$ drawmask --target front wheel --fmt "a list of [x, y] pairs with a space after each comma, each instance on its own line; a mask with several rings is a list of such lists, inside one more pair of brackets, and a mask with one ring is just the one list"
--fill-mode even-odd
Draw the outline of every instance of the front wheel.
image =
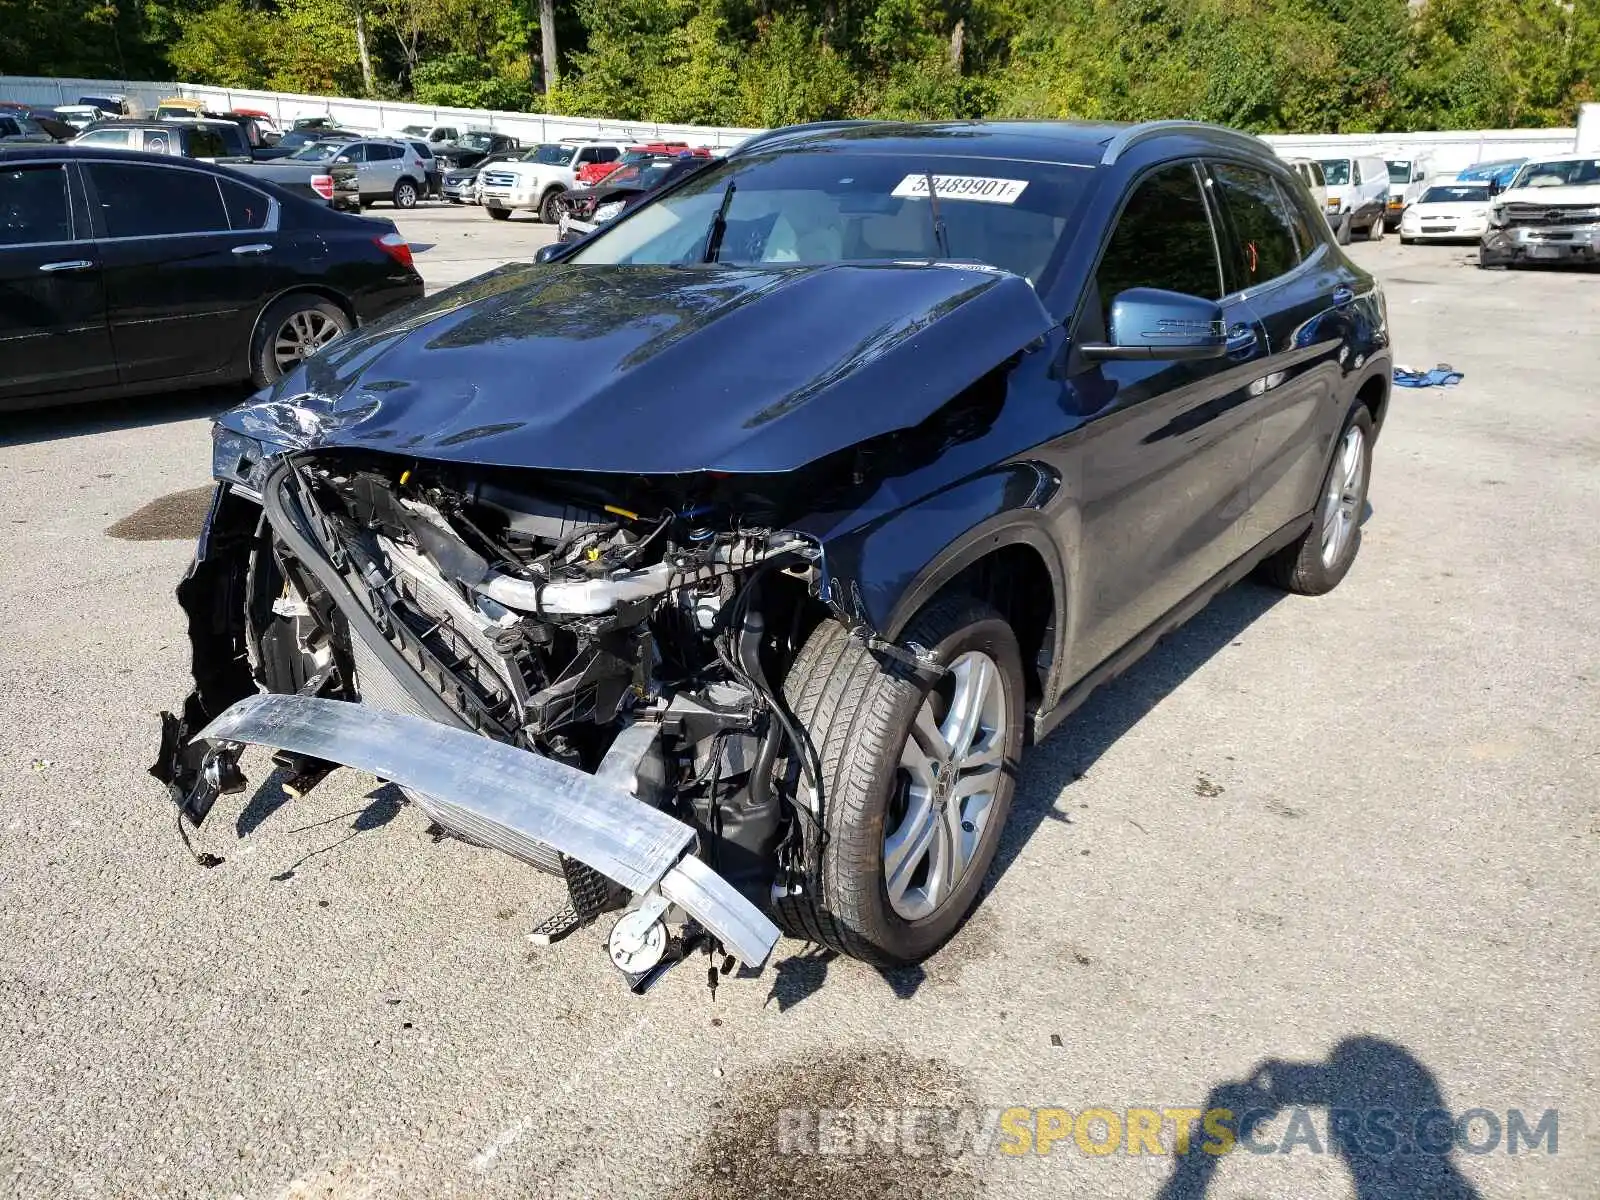
[[778, 917], [792, 934], [859, 958], [885, 965], [915, 963], [929, 956], [954, 934], [974, 904], [997, 848], [1011, 803], [1023, 729], [1024, 693], [1020, 653], [1014, 632], [994, 608], [970, 597], [955, 595], [934, 602], [908, 626], [901, 643], [925, 646], [947, 671], [926, 690], [899, 664], [882, 662], [842, 625], [827, 620], [809, 637], [784, 685], [785, 698], [821, 759], [823, 840], [810, 854], [804, 894], [787, 896], [778, 903]]
[[1369, 409], [1358, 403], [1344, 426], [1322, 486], [1311, 525], [1304, 535], [1263, 562], [1261, 574], [1265, 581], [1288, 591], [1304, 595], [1321, 595], [1333, 589], [1346, 575], [1359, 549], [1370, 476], [1373, 423]]
[[417, 185], [409, 179], [401, 179], [395, 186], [392, 196], [394, 207], [402, 209], [412, 209], [417, 205], [419, 197]]
[[1340, 219], [1336, 229], [1336, 242], [1341, 246], [1350, 244], [1352, 237], [1352, 214], [1345, 213]]
[[1383, 239], [1385, 231], [1385, 219], [1381, 214], [1374, 219], [1367, 232], [1367, 240], [1375, 242]]
[[539, 219], [546, 224], [553, 225], [558, 223], [560, 214], [558, 203], [561, 191], [557, 189], [549, 192], [543, 197], [539, 209]]

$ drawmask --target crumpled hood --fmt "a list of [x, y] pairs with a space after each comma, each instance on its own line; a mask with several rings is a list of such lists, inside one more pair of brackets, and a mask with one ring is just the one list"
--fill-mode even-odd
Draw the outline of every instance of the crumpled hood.
[[343, 341], [282, 381], [268, 399], [225, 415], [225, 426], [294, 447], [347, 447], [479, 465], [635, 473], [782, 472], [870, 438], [917, 424], [979, 378], [1047, 333], [1053, 324], [1027, 280], [980, 266], [861, 264], [806, 266], [550, 266], [511, 266], [441, 294]]

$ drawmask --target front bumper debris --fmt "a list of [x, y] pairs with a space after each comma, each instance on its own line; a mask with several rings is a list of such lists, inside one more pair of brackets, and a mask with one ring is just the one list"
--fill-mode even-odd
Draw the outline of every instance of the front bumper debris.
[[[647, 900], [654, 893], [686, 913], [741, 961], [755, 968], [765, 963], [780, 934], [775, 924], [693, 854], [696, 833], [689, 826], [636, 798], [624, 787], [625, 766], [605, 762], [594, 775], [468, 731], [429, 720], [344, 701], [268, 693], [240, 699], [199, 732], [195, 740], [208, 744], [210, 774], [228, 776], [243, 744], [258, 745], [365, 771], [404, 788], [440, 825], [472, 841], [497, 848], [526, 861], [535, 861], [536, 847], [548, 847], [587, 866]], [[621, 738], [620, 757], [634, 756], [648, 729], [633, 738]]]
[[1486, 265], [1507, 264], [1523, 261], [1592, 264], [1600, 261], [1600, 224], [1591, 225], [1519, 226], [1491, 228], [1484, 234], [1481, 244], [1481, 259]]

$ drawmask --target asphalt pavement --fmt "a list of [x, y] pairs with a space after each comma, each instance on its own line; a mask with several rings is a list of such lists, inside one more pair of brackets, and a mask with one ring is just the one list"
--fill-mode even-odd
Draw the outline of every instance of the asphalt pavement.
[[[184, 570], [208, 474], [208, 415], [242, 396], [226, 392], [0, 418], [0, 1195], [359, 1196], [1600, 1198], [1600, 277], [1549, 272], [1478, 272], [1469, 248], [1398, 246], [1393, 239], [1350, 249], [1385, 281], [1398, 362], [1465, 373], [1458, 388], [1397, 392], [1377, 452], [1361, 553], [1346, 581], [1320, 600], [1283, 596], [1245, 584], [1218, 599], [1025, 759], [1008, 837], [980, 908], [958, 937], [920, 970], [885, 974], [788, 941], [759, 978], [730, 977], [712, 994], [701, 959], [669, 975], [644, 999], [629, 994], [601, 948], [605, 926], [535, 949], [526, 932], [562, 898], [561, 885], [497, 854], [429, 836], [427, 820], [391, 791], [348, 770], [290, 802], [256, 754], [245, 794], [224, 799], [195, 840], [222, 865], [199, 867], [181, 843], [164, 790], [145, 773], [156, 748], [156, 714], [187, 690], [187, 642], [172, 588]], [[1556, 1143], [1509, 1152], [1348, 1157], [1328, 1137], [1330, 1110], [1443, 1109], [1448, 1130], [1474, 1109], [1532, 1124], [1556, 1109]], [[437, 205], [397, 216], [433, 289], [533, 253], [550, 232]], [[1153, 1154], [1083, 1111], [1260, 1105], [1255, 1151], [1174, 1160], [1170, 1124]], [[1004, 1131], [970, 1149], [998, 1109], [1065, 1110], [1007, 1115]], [[1488, 1119], [1463, 1121], [1466, 1143], [1488, 1144]]]

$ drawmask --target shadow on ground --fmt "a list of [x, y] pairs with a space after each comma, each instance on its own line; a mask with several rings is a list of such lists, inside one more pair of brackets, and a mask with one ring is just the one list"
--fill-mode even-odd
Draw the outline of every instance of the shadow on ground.
[[[1235, 1154], [1334, 1154], [1349, 1168], [1356, 1200], [1479, 1200], [1479, 1192], [1460, 1174], [1449, 1155], [1464, 1143], [1480, 1149], [1489, 1142], [1486, 1123], [1475, 1131], [1445, 1107], [1439, 1081], [1417, 1057], [1398, 1043], [1368, 1035], [1343, 1039], [1322, 1062], [1264, 1061], [1248, 1079], [1222, 1083], [1212, 1089], [1201, 1110], [1228, 1109], [1239, 1142], [1227, 1155], [1216, 1151], [1222, 1143], [1197, 1131], [1186, 1153], [1173, 1156], [1171, 1172], [1156, 1200], [1203, 1200], [1222, 1164]], [[1286, 1112], [1290, 1115], [1281, 1135], [1267, 1136], [1264, 1125]], [[1313, 1122], [1306, 1108], [1326, 1109], [1326, 1121]], [[1493, 1118], [1496, 1146], [1499, 1142], [1498, 1118]]]
[[247, 383], [201, 389], [164, 396], [146, 396], [5, 413], [0, 438], [0, 447], [37, 443], [214, 416], [245, 401], [253, 392]]

